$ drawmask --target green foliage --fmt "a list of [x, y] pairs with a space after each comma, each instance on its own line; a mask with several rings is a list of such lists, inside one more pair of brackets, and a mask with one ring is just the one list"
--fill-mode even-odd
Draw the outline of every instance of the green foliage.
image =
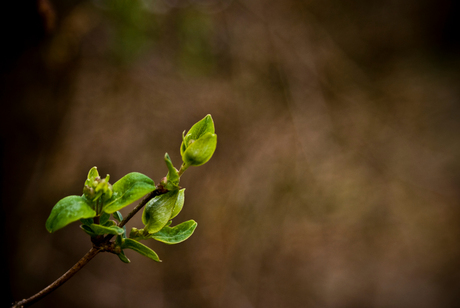
[[116, 221], [120, 222], [124, 219], [123, 218], [122, 214], [118, 211], [117, 211], [113, 213], [112, 214], [115, 220], [118, 220]]
[[112, 186], [109, 182], [110, 177], [108, 174], [105, 179], [101, 179], [97, 170], [97, 167], [92, 167], [89, 172], [87, 179], [84, 185], [83, 193], [85, 197], [89, 202], [91, 204], [98, 202], [102, 199], [103, 200], [111, 199], [113, 192]]
[[174, 206], [170, 219], [171, 220], [177, 216], [179, 214], [183, 207], [185, 200], [185, 188], [184, 188], [180, 190], [179, 189], [175, 206]]
[[99, 235], [111, 234], [116, 235], [120, 235], [124, 233], [124, 230], [121, 228], [117, 226], [105, 226], [97, 224], [93, 224], [89, 226], [93, 232], [94, 234]]
[[69, 196], [60, 200], [53, 208], [49, 217], [46, 222], [46, 228], [50, 233], [55, 231], [73, 222], [83, 218], [90, 218], [96, 216], [96, 213], [86, 201], [85, 199], [79, 196]]
[[173, 227], [172, 228], [167, 226], [163, 228], [158, 232], [150, 235], [150, 237], [158, 241], [168, 244], [176, 244], [184, 241], [190, 237], [193, 233], [197, 227], [197, 223], [193, 220], [189, 220]]
[[110, 215], [110, 214], [105, 212], [104, 211], [100, 217], [100, 222], [98, 222], [102, 225], [105, 225], [108, 221], [109, 223]]
[[184, 165], [182, 169], [186, 169], [190, 166], [200, 166], [207, 162], [212, 156], [216, 148], [217, 142], [217, 136], [215, 133], [214, 123], [211, 115], [207, 115], [207, 116], [192, 126], [192, 127], [183, 138], [180, 150]]
[[215, 150], [217, 143], [217, 135], [215, 134], [207, 133], [199, 139], [190, 144], [186, 151], [184, 152], [183, 159], [184, 163], [189, 166], [198, 166], [202, 165], [208, 161], [212, 156]]
[[154, 233], [161, 230], [168, 222], [172, 218], [173, 211], [176, 206], [182, 208], [184, 200], [184, 198], [179, 196], [181, 195], [178, 190], [174, 190], [162, 195], [156, 197], [151, 200], [146, 204], [142, 217], [142, 221], [145, 225], [145, 229], [150, 233]]
[[168, 153], [166, 153], [165, 156], [165, 162], [167, 166], [168, 170], [168, 175], [167, 173], [166, 179], [165, 188], [169, 190], [175, 190], [179, 188], [179, 184], [180, 178], [178, 171], [173, 165]]
[[155, 190], [155, 185], [153, 180], [146, 176], [140, 173], [134, 172], [126, 175], [118, 181], [113, 185], [113, 195], [111, 199], [107, 200], [104, 205], [103, 210], [108, 213], [113, 213], [136, 201], [145, 195]]
[[[193, 219], [171, 227], [172, 220], [181, 212], [185, 199], [185, 189], [179, 186], [180, 178], [189, 166], [198, 166], [207, 162], [212, 156], [216, 148], [217, 138], [212, 117], [208, 115], [198, 122], [184, 135], [180, 150], [183, 162], [179, 171], [175, 168], [168, 154], [164, 157], [168, 172], [161, 182], [157, 185], [148, 176], [135, 172], [129, 173], [112, 185], [109, 181], [110, 177], [101, 178], [96, 167], [91, 168], [85, 181], [82, 196], [69, 196], [62, 199], [54, 206], [46, 222], [46, 228], [49, 232], [53, 232], [73, 222], [80, 220], [82, 230], [91, 236], [93, 245], [102, 251], [109, 251], [116, 254], [122, 262], [129, 263], [130, 261], [124, 253], [124, 249], [131, 249], [157, 262], [161, 262], [157, 254], [152, 249], [137, 241], [152, 239], [168, 244], [176, 244], [184, 241], [192, 235], [198, 225]], [[145, 207], [142, 215], [143, 229], [133, 228], [128, 238], [125, 224], [145, 203]], [[124, 220], [119, 210], [147, 195], [147, 197]], [[114, 236], [115, 240], [111, 241]]]
[[121, 261], [125, 263], [130, 263], [130, 261], [126, 256], [122, 250], [119, 254], [117, 254]]
[[162, 262], [161, 261], [158, 256], [153, 250], [139, 242], [135, 240], [131, 239], [127, 238], [129, 239], [124, 239], [124, 240], [121, 247], [123, 249], [131, 249], [155, 261], [160, 262]]

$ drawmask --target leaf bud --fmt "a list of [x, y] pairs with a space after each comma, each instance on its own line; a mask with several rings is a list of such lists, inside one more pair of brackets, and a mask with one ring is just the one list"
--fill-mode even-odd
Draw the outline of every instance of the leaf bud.
[[91, 187], [87, 185], [85, 185], [83, 191], [83, 193], [87, 199], [91, 200], [95, 197], [95, 193], [94, 188]]
[[94, 167], [89, 171], [87, 179], [84, 186], [83, 193], [86, 198], [92, 201], [96, 201], [98, 199], [102, 196], [104, 200], [110, 199], [113, 194], [113, 190], [112, 185], [108, 182], [111, 176], [107, 175], [103, 180], [98, 174], [97, 167]]
[[190, 166], [198, 166], [207, 162], [212, 156], [216, 148], [217, 142], [217, 136], [215, 133], [214, 123], [211, 115], [207, 115], [207, 116], [192, 126], [192, 127], [183, 138], [180, 150], [183, 161], [186, 169]]

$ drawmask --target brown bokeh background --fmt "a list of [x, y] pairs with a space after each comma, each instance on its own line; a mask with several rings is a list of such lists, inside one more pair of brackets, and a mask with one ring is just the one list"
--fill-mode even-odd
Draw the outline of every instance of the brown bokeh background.
[[[164, 262], [160, 264], [127, 250], [131, 263], [126, 265], [110, 254], [100, 254], [67, 283], [34, 307], [199, 307], [240, 308], [265, 307], [457, 307], [460, 303], [460, 69], [459, 4], [453, 0], [364, 1], [314, 0], [261, 1], [257, 0], [116, 0], [70, 1], [36, 0], [9, 4], [4, 7], [1, 64], [2, 245], [3, 279], [8, 286], [4, 304], [33, 295], [65, 272], [91, 247], [88, 238], [75, 223], [51, 235], [45, 229], [45, 221], [55, 202], [67, 195], [80, 194], [88, 169], [97, 165], [101, 174], [110, 174], [113, 182], [132, 170], [143, 173], [158, 181], [168, 172], [162, 158], [166, 151], [178, 167], [181, 132], [209, 113], [214, 116], [219, 147], [209, 164], [187, 170], [180, 184], [187, 188], [185, 207], [174, 223], [195, 219], [199, 225], [194, 235], [182, 244], [168, 246], [155, 241], [147, 242]], [[140, 216], [127, 225], [141, 227]]]

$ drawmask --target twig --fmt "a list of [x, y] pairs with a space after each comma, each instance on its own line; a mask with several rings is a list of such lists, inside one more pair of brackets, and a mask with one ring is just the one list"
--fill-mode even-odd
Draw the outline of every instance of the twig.
[[[77, 272], [84, 266], [100, 252], [105, 251], [104, 246], [108, 246], [110, 239], [114, 236], [109, 234], [99, 243], [93, 243], [93, 247], [71, 268], [64, 274], [59, 278], [51, 284], [39, 292], [29, 298], [19, 301], [13, 304], [10, 308], [21, 308], [29, 306], [41, 299], [62, 285], [67, 281]], [[160, 183], [156, 188], [156, 189], [147, 195], [118, 225], [119, 227], [123, 227], [133, 216], [153, 198], [167, 192]]]
[[29, 306], [41, 299], [62, 285], [68, 280], [84, 266], [100, 252], [100, 250], [94, 247], [92, 247], [77, 263], [64, 274], [50, 285], [31, 297], [20, 301], [13, 304], [12, 308], [21, 308]]

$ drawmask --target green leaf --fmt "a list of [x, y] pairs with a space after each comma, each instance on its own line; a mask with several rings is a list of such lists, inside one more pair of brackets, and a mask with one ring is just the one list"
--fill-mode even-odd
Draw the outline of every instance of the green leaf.
[[188, 221], [184, 222], [171, 228], [166, 226], [158, 232], [151, 235], [150, 237], [158, 241], [168, 244], [176, 244], [184, 241], [190, 237], [193, 233], [197, 226], [197, 224], [193, 219]]
[[170, 218], [171, 219], [175, 218], [180, 212], [182, 209], [184, 204], [185, 198], [185, 188], [184, 188], [180, 190], [179, 189], [179, 193], [177, 197], [176, 203], [173, 210], [172, 214]]
[[193, 142], [185, 151], [182, 156], [183, 162], [188, 166], [198, 166], [202, 165], [207, 162], [211, 158], [215, 151], [217, 144], [217, 135], [215, 134], [207, 133], [199, 139]]
[[110, 214], [105, 212], [103, 212], [100, 217], [100, 224], [103, 225], [108, 221], [109, 221], [110, 217]]
[[122, 251], [118, 254], [117, 255], [122, 262], [126, 263], [130, 263], [130, 261], [126, 256], [124, 253], [124, 251]]
[[155, 185], [153, 181], [148, 177], [140, 173], [134, 172], [126, 175], [118, 181], [113, 185], [113, 194], [111, 198], [105, 202], [103, 210], [108, 213], [113, 213], [143, 197], [145, 195], [155, 190]]
[[118, 220], [116, 221], [120, 222], [124, 219], [123, 218], [122, 214], [118, 211], [117, 211], [113, 213], [112, 214], [115, 220]]
[[159, 231], [167, 224], [170, 219], [177, 201], [178, 201], [179, 191], [175, 190], [161, 195], [154, 198], [147, 203], [143, 212], [142, 219], [146, 230], [150, 233], [154, 233]]
[[193, 125], [192, 127], [183, 138], [183, 141], [181, 145], [181, 156], [189, 146], [191, 140], [197, 140], [203, 136], [207, 133], [214, 134], [215, 131], [214, 124], [213, 120], [210, 114], [206, 116], [201, 120]]
[[60, 200], [53, 208], [46, 222], [46, 229], [51, 233], [73, 222], [83, 218], [88, 218], [95, 217], [96, 213], [90, 206], [82, 197], [78, 196], [69, 196]]
[[99, 177], [99, 173], [98, 172], [97, 167], [92, 167], [89, 172], [87, 178], [86, 182], [85, 180], [85, 185], [93, 186], [92, 185], [92, 183], [95, 181], [96, 177]]
[[95, 234], [91, 228], [89, 227], [91, 226], [85, 225], [80, 225], [80, 226], [84, 232], [91, 236], [92, 237], [94, 237], [98, 234]]
[[86, 218], [84, 219], [80, 219], [80, 221], [83, 225], [87, 225], [88, 226], [94, 223], [94, 219], [92, 218]]
[[134, 227], [130, 230], [129, 237], [130, 238], [137, 240], [142, 240], [146, 238], [143, 235], [143, 229], [140, 229], [140, 230]]
[[104, 226], [96, 224], [92, 224], [90, 227], [95, 234], [98, 235], [111, 234], [116, 235], [120, 235], [124, 233], [124, 230], [121, 228], [117, 226]]
[[115, 239], [115, 243], [121, 248], [122, 244], [124, 240], [122, 236], [118, 235], [117, 235]]
[[179, 182], [180, 178], [177, 170], [173, 165], [168, 153], [166, 153], [165, 156], [165, 162], [167, 166], [168, 169], [168, 173], [166, 177], [167, 179], [166, 189], [171, 190], [178, 189], [179, 187]]
[[161, 261], [158, 256], [153, 250], [146, 246], [132, 239], [126, 238], [128, 239], [124, 239], [124, 240], [121, 247], [123, 249], [131, 249], [155, 261], [160, 262], [162, 262]]
[[108, 227], [117, 225], [116, 224], [116, 222], [112, 220], [109, 220], [107, 221], [103, 224], [101, 225]]

